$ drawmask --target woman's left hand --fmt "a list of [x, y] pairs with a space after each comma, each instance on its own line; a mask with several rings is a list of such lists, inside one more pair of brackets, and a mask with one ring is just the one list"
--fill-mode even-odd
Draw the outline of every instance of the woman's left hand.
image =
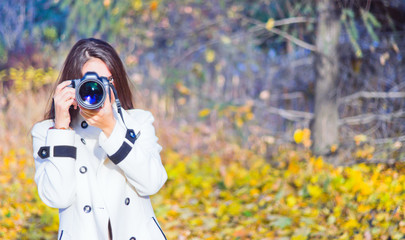
[[116, 123], [116, 119], [114, 117], [112, 105], [108, 95], [105, 101], [103, 107], [94, 110], [90, 110], [80, 107], [80, 113], [85, 119], [89, 125], [97, 127], [101, 129], [108, 138], [112, 132], [114, 128]]

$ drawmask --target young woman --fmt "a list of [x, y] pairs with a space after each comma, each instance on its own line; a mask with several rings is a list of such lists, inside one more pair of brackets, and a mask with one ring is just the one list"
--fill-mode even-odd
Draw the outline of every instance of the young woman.
[[[36, 168], [35, 179], [40, 197], [44, 203], [51, 207], [59, 209], [60, 220], [58, 238], [60, 240], [70, 239], [77, 240], [101, 240], [105, 239], [130, 240], [166, 239], [155, 217], [149, 197], [160, 189], [168, 178], [160, 158], [161, 147], [157, 142], [153, 125], [154, 118], [150, 112], [133, 108], [132, 97], [126, 72], [117, 52], [106, 42], [96, 39], [82, 39], [74, 45], [66, 59], [53, 94], [53, 101], [49, 107], [44, 120], [34, 125], [32, 130], [34, 159]], [[93, 72], [110, 80], [114, 86], [123, 109], [122, 114], [118, 114], [114, 96], [111, 90], [111, 100], [108, 96], [101, 108], [94, 110], [89, 110], [79, 106], [75, 97], [75, 88], [69, 85], [72, 79], [80, 79], [88, 72]]]

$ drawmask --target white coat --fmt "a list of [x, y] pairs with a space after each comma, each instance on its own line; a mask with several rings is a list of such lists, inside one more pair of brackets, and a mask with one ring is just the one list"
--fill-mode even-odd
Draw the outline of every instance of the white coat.
[[158, 143], [153, 124], [154, 119], [151, 113], [143, 110], [123, 110], [124, 123], [118, 115], [114, 104], [115, 116], [117, 122], [111, 135], [107, 138], [100, 129], [88, 125], [80, 115], [72, 124], [73, 130], [65, 130], [53, 129], [54, 124], [53, 120], [45, 120], [34, 125], [32, 130], [33, 144], [33, 153], [36, 167], [35, 178], [40, 198], [48, 206], [59, 209], [59, 216], [60, 220], [58, 236], [58, 240], [108, 240], [108, 222], [111, 222], [112, 236], [114, 240], [155, 240], [166, 239], [156, 219], [149, 197], [160, 189], [168, 178], [160, 158], [161, 147]]

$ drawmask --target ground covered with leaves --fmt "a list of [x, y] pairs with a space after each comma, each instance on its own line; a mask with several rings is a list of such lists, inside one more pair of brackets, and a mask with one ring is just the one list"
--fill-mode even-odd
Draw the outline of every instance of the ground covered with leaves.
[[[249, 151], [235, 148], [233, 154], [225, 156], [196, 154], [191, 156], [184, 156], [172, 150], [165, 150], [162, 154], [169, 179], [161, 191], [152, 197], [155, 211], [168, 239], [401, 239], [405, 234], [405, 209], [403, 205], [405, 197], [405, 168], [399, 164], [393, 166], [360, 164], [348, 167], [335, 167], [326, 163], [319, 157], [312, 156], [309, 150], [297, 150], [292, 146], [278, 149], [277, 158], [271, 163]], [[2, 153], [0, 172], [0, 239], [54, 239], [58, 228], [57, 210], [46, 207], [37, 196], [35, 183], [33, 181], [34, 164], [30, 154], [24, 149]]]

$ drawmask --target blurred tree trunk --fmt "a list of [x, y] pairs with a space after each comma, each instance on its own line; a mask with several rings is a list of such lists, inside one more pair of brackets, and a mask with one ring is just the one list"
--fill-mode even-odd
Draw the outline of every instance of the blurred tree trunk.
[[314, 153], [320, 155], [324, 155], [328, 153], [332, 145], [338, 143], [338, 110], [336, 90], [339, 73], [338, 48], [341, 25], [335, 1], [331, 0], [318, 0], [318, 19], [316, 44], [318, 52], [316, 56], [315, 64], [316, 72], [315, 103], [315, 117], [312, 129], [314, 142], [313, 147]]

